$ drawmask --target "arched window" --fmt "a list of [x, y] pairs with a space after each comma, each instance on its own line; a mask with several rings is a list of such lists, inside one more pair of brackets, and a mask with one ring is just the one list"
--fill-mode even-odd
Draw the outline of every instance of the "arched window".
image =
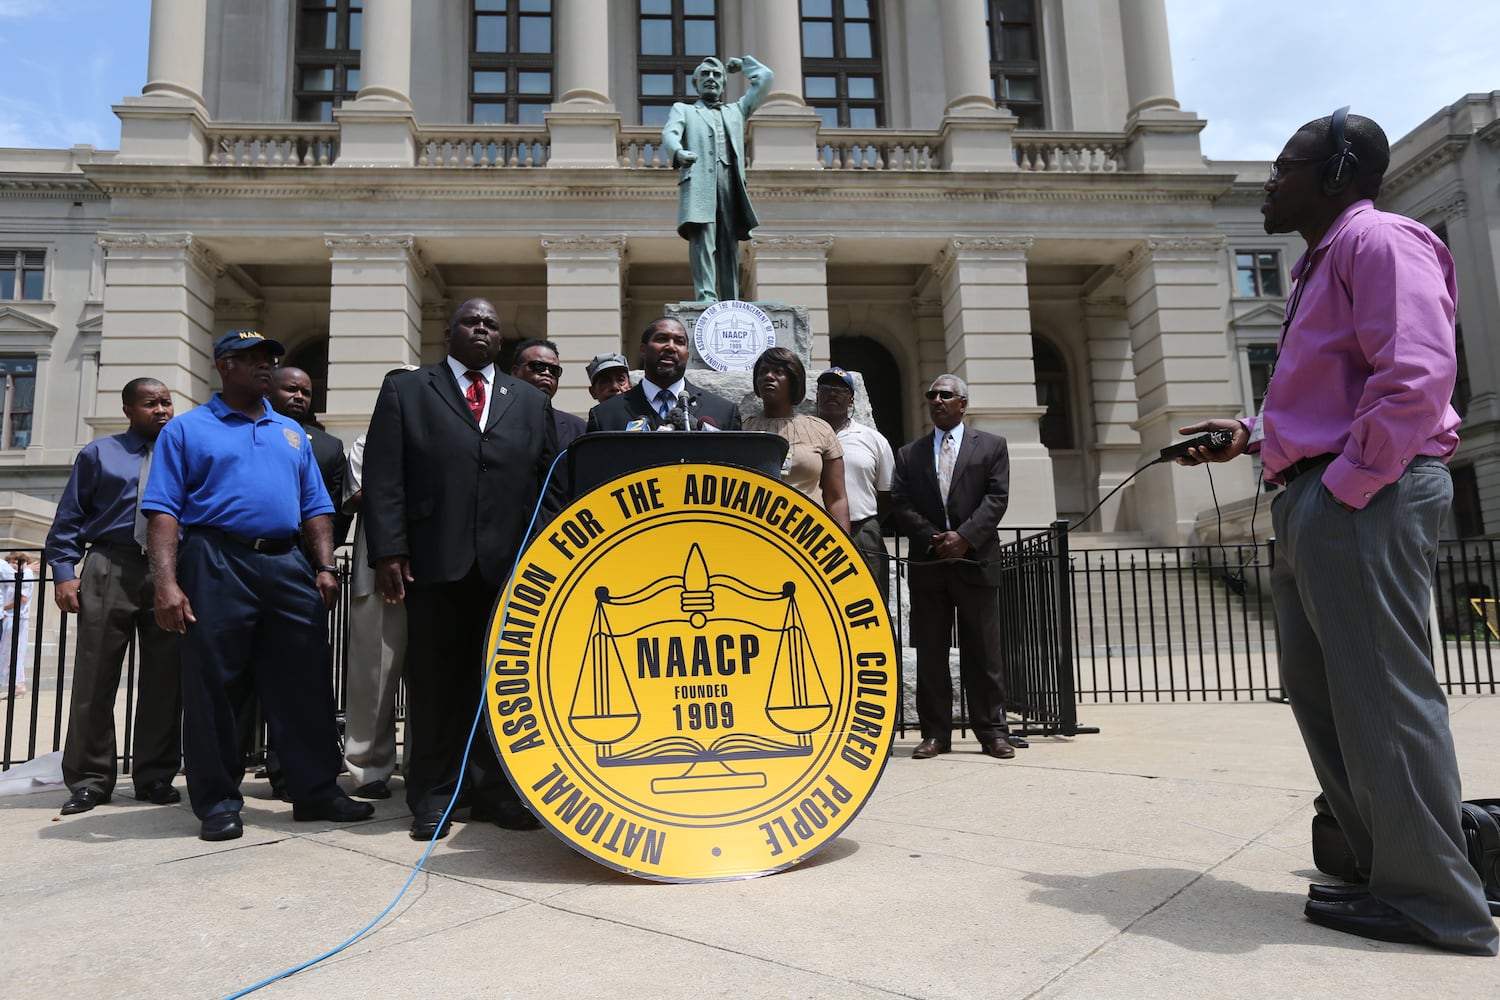
[[1061, 354], [1046, 340], [1033, 335], [1032, 346], [1036, 383], [1037, 405], [1047, 407], [1040, 421], [1040, 442], [1050, 450], [1067, 450], [1076, 448], [1073, 428], [1071, 397], [1067, 368]]

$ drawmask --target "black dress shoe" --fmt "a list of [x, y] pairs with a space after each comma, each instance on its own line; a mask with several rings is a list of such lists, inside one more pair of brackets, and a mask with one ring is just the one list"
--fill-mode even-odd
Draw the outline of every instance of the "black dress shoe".
[[1309, 920], [1324, 927], [1371, 939], [1401, 943], [1424, 943], [1426, 939], [1421, 936], [1407, 919], [1396, 910], [1370, 895], [1361, 898], [1342, 902], [1326, 902], [1310, 899], [1305, 905], [1304, 912]]
[[243, 834], [243, 825], [238, 812], [224, 812], [212, 815], [202, 820], [199, 837], [203, 841], [225, 841], [240, 838]]
[[382, 800], [391, 798], [391, 793], [386, 782], [382, 780], [376, 780], [364, 784], [354, 789], [351, 794], [358, 798]]
[[930, 759], [939, 755], [950, 752], [951, 746], [934, 738], [928, 738], [921, 741], [911, 754], [914, 759]]
[[312, 803], [293, 804], [293, 820], [298, 821], [314, 821], [351, 822], [369, 819], [374, 813], [374, 806], [369, 803], [357, 802], [340, 792], [333, 797]]
[[1308, 894], [1309, 899], [1324, 902], [1349, 902], [1354, 900], [1368, 897], [1370, 893], [1368, 884], [1361, 883], [1357, 884], [1350, 883], [1320, 884], [1315, 883], [1309, 885]]
[[414, 816], [409, 833], [411, 839], [421, 842], [444, 838], [449, 834], [451, 827], [451, 820], [447, 822], [442, 822], [442, 813]]
[[542, 825], [535, 815], [526, 807], [519, 802], [503, 801], [491, 805], [475, 804], [470, 811], [470, 819], [474, 822], [491, 822], [495, 825], [504, 829], [521, 831], [539, 829]]
[[1004, 736], [997, 736], [980, 742], [981, 752], [988, 756], [1000, 759], [1009, 759], [1015, 757], [1015, 751], [1010, 741]]
[[149, 801], [153, 804], [160, 805], [174, 804], [181, 801], [181, 794], [170, 782], [164, 779], [154, 779], [145, 785], [136, 787], [135, 798], [139, 801]]
[[102, 804], [108, 803], [111, 799], [111, 795], [90, 787], [82, 787], [74, 791], [62, 807], [60, 811], [62, 815], [71, 815], [89, 811]]

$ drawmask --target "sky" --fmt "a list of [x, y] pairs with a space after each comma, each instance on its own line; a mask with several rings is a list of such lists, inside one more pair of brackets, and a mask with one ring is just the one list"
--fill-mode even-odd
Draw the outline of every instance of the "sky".
[[[1176, 93], [1180, 106], [1209, 122], [1201, 137], [1204, 155], [1220, 160], [1271, 160], [1298, 126], [1344, 105], [1381, 123], [1393, 141], [1466, 93], [1500, 91], [1500, 59], [1495, 56], [1495, 40], [1500, 37], [1500, 3], [1488, 0], [1355, 0], [1166, 0]], [[145, 80], [150, 0], [0, 0], [0, 66], [7, 67], [7, 87], [0, 91], [0, 146], [65, 148], [82, 142], [110, 150], [118, 147], [119, 123], [109, 108], [127, 95], [138, 95]]]

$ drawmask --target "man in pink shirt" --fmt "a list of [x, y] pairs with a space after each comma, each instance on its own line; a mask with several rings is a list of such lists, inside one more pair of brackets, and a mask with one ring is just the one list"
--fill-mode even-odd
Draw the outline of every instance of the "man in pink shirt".
[[1376, 122], [1342, 110], [1299, 128], [1272, 165], [1262, 209], [1267, 233], [1298, 232], [1309, 248], [1296, 265], [1274, 374], [1260, 416], [1243, 421], [1213, 420], [1180, 429], [1186, 435], [1217, 429], [1233, 431], [1231, 446], [1217, 451], [1195, 450], [1182, 464], [1225, 460], [1258, 450], [1266, 480], [1285, 486], [1272, 505], [1277, 558], [1271, 581], [1282, 650], [1281, 677], [1318, 779], [1367, 883], [1311, 886], [1304, 913], [1315, 923], [1366, 938], [1424, 943], [1460, 952], [1495, 955], [1500, 941], [1477, 874], [1467, 859], [1459, 823], [1460, 781], [1445, 697], [1434, 675], [1427, 620], [1440, 521], [1452, 502], [1452, 482], [1445, 462], [1456, 450], [1459, 418], [1449, 404], [1456, 377], [1454, 269], [1448, 250], [1430, 230], [1407, 218], [1373, 208], [1389, 158], [1388, 140]]

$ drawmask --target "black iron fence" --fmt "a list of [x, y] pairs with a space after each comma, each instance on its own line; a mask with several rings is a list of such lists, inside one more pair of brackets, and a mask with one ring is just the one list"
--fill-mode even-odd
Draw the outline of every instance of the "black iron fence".
[[1281, 695], [1269, 582], [1273, 545], [1198, 546], [1119, 548], [1073, 552], [1070, 568], [1078, 698], [1093, 702], [1280, 699]]
[[[1007, 707], [1015, 733], [1070, 734], [1091, 731], [1078, 725], [1079, 703], [1281, 699], [1282, 695], [1269, 581], [1275, 545], [1140, 547], [1070, 551], [1065, 521], [1045, 528], [1008, 529], [1000, 558], [1004, 571], [998, 607], [1005, 647]], [[72, 653], [69, 617], [55, 609], [51, 571], [31, 549], [29, 566], [0, 565], [0, 770], [61, 748], [66, 726]], [[1432, 628], [1436, 667], [1445, 691], [1455, 695], [1500, 693], [1500, 542], [1486, 540], [1441, 543], [1434, 589]], [[896, 540], [891, 610], [903, 663], [903, 698], [898, 727], [904, 734], [912, 719], [907, 707], [914, 684], [914, 658], [906, 647], [905, 544]], [[341, 714], [346, 698], [348, 615], [348, 554], [339, 557], [345, 597], [330, 618], [333, 682]], [[122, 769], [127, 772], [135, 692], [134, 649], [128, 653], [120, 688]]]
[[[1079, 726], [1074, 688], [1072, 592], [1068, 582], [1069, 568], [1067, 522], [1057, 522], [1046, 528], [1004, 529], [997, 561], [1001, 569], [996, 610], [1003, 643], [1005, 707], [1011, 731], [1020, 735], [1073, 735], [1096, 730]], [[897, 729], [904, 735], [913, 722], [906, 706], [914, 689], [915, 657], [907, 647], [906, 581], [908, 574], [905, 539], [896, 538], [896, 583], [892, 619], [903, 664], [903, 697]], [[955, 725], [967, 729], [966, 708], [962, 685], [954, 678], [959, 701]]]
[[[18, 569], [0, 563], [0, 605], [5, 608], [4, 624], [0, 626], [0, 771], [62, 748], [66, 733], [73, 665], [72, 619], [58, 610], [54, 601], [55, 581], [50, 567], [41, 561], [41, 550], [19, 550], [29, 562]], [[346, 697], [349, 590], [349, 556], [347, 545], [337, 558], [342, 594], [336, 610], [329, 615], [332, 677], [341, 719]], [[122, 773], [130, 773], [135, 698], [137, 689], [135, 644], [132, 640], [127, 649], [118, 698], [120, 710], [117, 735]], [[264, 749], [261, 741], [251, 751], [252, 759]]]

